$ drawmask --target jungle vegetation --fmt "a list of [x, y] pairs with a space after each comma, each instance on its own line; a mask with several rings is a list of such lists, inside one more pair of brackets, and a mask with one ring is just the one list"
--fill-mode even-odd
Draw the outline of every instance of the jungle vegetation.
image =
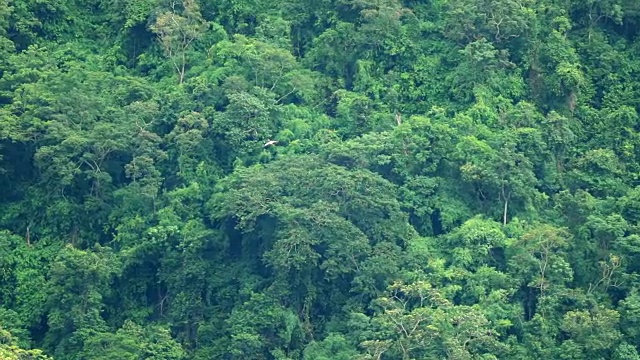
[[371, 359], [640, 360], [640, 1], [631, 0], [0, 0], [0, 358], [11, 360], [326, 360]]

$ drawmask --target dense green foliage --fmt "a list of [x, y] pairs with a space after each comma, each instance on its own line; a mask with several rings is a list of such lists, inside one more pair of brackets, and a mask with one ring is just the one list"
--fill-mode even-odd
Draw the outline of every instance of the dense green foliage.
[[272, 359], [276, 360], [416, 359], [595, 359], [640, 360], [640, 2], [633, 0], [65, 0], [0, 0], [0, 359], [139, 360]]

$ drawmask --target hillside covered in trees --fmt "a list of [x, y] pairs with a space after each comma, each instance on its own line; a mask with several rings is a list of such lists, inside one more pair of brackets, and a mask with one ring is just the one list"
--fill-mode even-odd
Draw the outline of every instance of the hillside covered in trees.
[[435, 360], [640, 359], [640, 0], [0, 0], [0, 358], [11, 360], [253, 360]]

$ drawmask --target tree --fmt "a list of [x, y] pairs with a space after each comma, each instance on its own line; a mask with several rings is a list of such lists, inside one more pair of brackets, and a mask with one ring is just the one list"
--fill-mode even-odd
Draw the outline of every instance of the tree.
[[459, 169], [463, 180], [480, 185], [477, 191], [478, 197], [481, 201], [485, 200], [494, 199], [502, 203], [501, 219], [503, 224], [507, 225], [510, 204], [513, 198], [517, 196], [526, 201], [530, 201], [535, 195], [529, 193], [536, 181], [531, 162], [524, 154], [518, 151], [517, 138], [504, 133], [488, 141], [484, 141], [472, 136], [463, 137], [457, 148], [460, 153], [460, 157], [463, 162]]
[[[237, 229], [226, 234], [229, 245], [228, 254], [244, 264], [261, 276], [269, 276], [272, 289], [301, 313], [304, 322], [313, 310], [312, 304], [324, 297], [334, 297], [331, 307], [338, 306], [348, 299], [336, 288], [352, 288], [366, 298], [374, 294], [397, 269], [399, 250], [414, 234], [402, 213], [389, 183], [368, 171], [352, 171], [327, 163], [315, 156], [297, 156], [277, 160], [268, 164], [238, 169], [236, 173], [220, 184], [220, 191], [209, 202], [211, 216], [223, 226]], [[317, 283], [315, 279], [325, 279], [324, 283]]]
[[198, 3], [194, 0], [169, 0], [169, 9], [161, 11], [157, 16], [154, 23], [149, 27], [153, 32], [157, 34], [161, 45], [167, 57], [168, 57], [179, 76], [179, 85], [184, 82], [188, 61], [188, 54], [193, 42], [199, 39], [206, 30], [208, 25], [202, 17]]
[[401, 359], [447, 357], [461, 359], [476, 356], [489, 356], [490, 352], [496, 350], [498, 332], [491, 329], [489, 321], [477, 308], [465, 306], [457, 306], [448, 299], [448, 292], [453, 289], [438, 289], [431, 286], [425, 281], [420, 280], [409, 283], [396, 282], [389, 287], [386, 295], [376, 299], [373, 305], [378, 309], [371, 322], [371, 333], [374, 337], [362, 342], [361, 346], [369, 350], [371, 354], [382, 354], [378, 350], [383, 341], [393, 345], [387, 350]]
[[499, 43], [524, 35], [533, 22], [535, 13], [531, 6], [533, 2], [526, 0], [457, 0], [446, 3], [445, 11], [447, 15], [445, 19], [444, 34], [455, 40], [469, 42], [483, 38]]
[[110, 284], [114, 276], [120, 269], [110, 249], [98, 246], [92, 251], [84, 251], [69, 245], [60, 251], [49, 271], [49, 279], [47, 285], [47, 291], [49, 295], [46, 308], [48, 312], [47, 316], [49, 328], [46, 338], [47, 345], [62, 359], [80, 350], [91, 331], [106, 331], [106, 324], [101, 314], [104, 310], [104, 299], [110, 295]]
[[323, 341], [314, 341], [305, 347], [303, 359], [306, 360], [346, 360], [353, 359], [358, 353], [356, 349], [349, 344], [348, 340], [342, 334], [329, 334]]
[[51, 358], [45, 355], [42, 351], [37, 349], [29, 350], [24, 349], [17, 346], [16, 342], [12, 335], [6, 330], [0, 326], [0, 358], [8, 360], [52, 360]]
[[569, 339], [564, 341], [559, 350], [566, 355], [577, 357], [584, 356], [590, 354], [589, 356], [599, 356], [605, 358], [611, 357], [613, 351], [618, 343], [621, 336], [618, 326], [620, 315], [617, 311], [600, 307], [589, 311], [570, 311], [565, 314], [560, 328], [569, 335]]
[[[548, 313], [546, 297], [555, 295], [567, 284], [572, 280], [573, 272], [564, 255], [569, 243], [570, 235], [565, 229], [557, 228], [551, 225], [545, 224], [544, 225], [534, 226], [523, 234], [507, 248], [511, 273], [516, 274], [524, 286], [522, 295], [524, 303], [526, 316], [531, 318], [537, 308], [543, 319]], [[537, 293], [531, 293], [531, 289], [537, 289]]]
[[170, 332], [165, 328], [159, 326], [145, 327], [145, 328], [130, 321], [126, 321], [121, 328], [114, 333], [98, 333], [93, 335], [85, 341], [82, 356], [89, 360], [97, 360], [111, 358], [116, 358], [126, 360], [148, 359], [167, 360], [182, 360], [186, 359], [186, 353], [175, 340], [171, 338]]

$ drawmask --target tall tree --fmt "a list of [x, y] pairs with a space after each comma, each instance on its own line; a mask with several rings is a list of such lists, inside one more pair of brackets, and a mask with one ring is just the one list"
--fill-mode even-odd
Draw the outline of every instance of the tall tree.
[[153, 32], [157, 34], [161, 45], [166, 55], [169, 59], [178, 74], [178, 81], [181, 85], [184, 81], [188, 62], [189, 52], [192, 48], [193, 42], [201, 38], [209, 25], [202, 17], [198, 3], [194, 0], [169, 0], [168, 9], [162, 9], [156, 18], [154, 23], [149, 27]]

